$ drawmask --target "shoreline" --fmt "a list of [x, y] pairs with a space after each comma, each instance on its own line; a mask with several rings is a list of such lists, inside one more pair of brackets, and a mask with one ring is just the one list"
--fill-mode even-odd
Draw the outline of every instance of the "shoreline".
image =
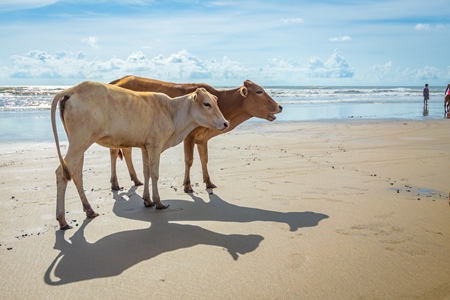
[[[338, 122], [355, 119], [356, 120], [366, 120], [370, 121], [377, 120], [383, 121], [396, 120], [417, 120], [421, 121], [445, 119], [450, 117], [450, 113], [445, 116], [440, 102], [434, 101], [428, 105], [426, 112], [421, 104], [399, 103], [380, 104], [372, 103], [342, 103], [304, 104], [283, 104], [284, 108], [283, 112], [277, 115], [277, 119], [272, 123], [309, 122]], [[51, 125], [50, 110], [24, 110], [22, 111], [0, 111], [0, 142], [29, 141], [54, 141]], [[268, 123], [268, 121], [256, 118], [252, 118], [241, 124], [234, 130], [239, 130], [239, 128], [248, 124], [259, 123], [263, 124]], [[57, 111], [57, 127], [60, 139], [66, 140], [66, 136]]]
[[[191, 176], [195, 193], [185, 194], [182, 187], [184, 171], [183, 146], [179, 145], [164, 152], [161, 157], [159, 188], [162, 202], [171, 206], [166, 210], [157, 211], [142, 205], [142, 187], [133, 187], [124, 162], [117, 162], [119, 183], [124, 189], [116, 193], [109, 190], [109, 150], [96, 144], [87, 150], [83, 168], [84, 186], [89, 201], [100, 217], [86, 220], [74, 184], [69, 182], [66, 195], [66, 217], [74, 229], [61, 232], [55, 219], [56, 186], [54, 174], [58, 161], [54, 142], [0, 142], [0, 187], [2, 191], [0, 205], [0, 272], [6, 276], [0, 283], [4, 297], [12, 298], [62, 299], [75, 294], [80, 298], [96, 297], [148, 299], [149, 291], [146, 287], [151, 284], [151, 297], [166, 299], [268, 299], [323, 299], [390, 298], [444, 299], [450, 297], [450, 209], [449, 200], [450, 156], [449, 123], [446, 119], [400, 120], [345, 119], [339, 120], [284, 122], [249, 122], [228, 133], [213, 138], [209, 143], [209, 167], [211, 179], [218, 187], [211, 191], [204, 188], [199, 160], [195, 152]], [[140, 151], [133, 150], [133, 161], [139, 176], [143, 180]], [[67, 152], [67, 141], [62, 141], [62, 153]]]

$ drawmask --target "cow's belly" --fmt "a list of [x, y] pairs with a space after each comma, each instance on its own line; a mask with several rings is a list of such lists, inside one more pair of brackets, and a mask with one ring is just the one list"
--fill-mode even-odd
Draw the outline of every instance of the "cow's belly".
[[99, 145], [110, 148], [119, 148], [136, 147], [140, 147], [140, 148], [144, 147], [147, 141], [146, 139], [135, 139], [131, 136], [129, 135], [127, 136], [121, 137], [113, 136], [115, 137], [110, 136], [106, 136], [101, 138], [96, 141]]

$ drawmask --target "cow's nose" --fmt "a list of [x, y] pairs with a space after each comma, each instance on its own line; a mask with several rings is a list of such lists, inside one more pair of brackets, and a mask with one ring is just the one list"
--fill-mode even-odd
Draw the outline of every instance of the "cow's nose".
[[279, 106], [280, 112], [284, 109], [283, 108], [280, 104]]
[[223, 124], [225, 129], [228, 128], [229, 124], [228, 122], [224, 122], [224, 124]]

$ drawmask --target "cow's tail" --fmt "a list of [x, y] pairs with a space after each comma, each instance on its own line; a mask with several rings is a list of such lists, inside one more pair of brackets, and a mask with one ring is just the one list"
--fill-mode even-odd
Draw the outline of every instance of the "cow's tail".
[[[68, 94], [68, 90], [66, 90], [59, 93], [53, 98], [51, 108], [51, 115], [52, 127], [55, 140], [60, 164], [63, 170], [63, 174], [64, 176], [67, 180], [71, 180], [72, 177], [67, 165], [61, 154], [59, 141], [56, 124], [56, 108], [58, 103], [62, 100], [60, 104], [60, 106], [71, 97]], [[63, 115], [64, 111], [62, 108], [60, 111], [61, 115], [61, 119], [64, 126], [65, 127], [64, 121], [64, 117]]]

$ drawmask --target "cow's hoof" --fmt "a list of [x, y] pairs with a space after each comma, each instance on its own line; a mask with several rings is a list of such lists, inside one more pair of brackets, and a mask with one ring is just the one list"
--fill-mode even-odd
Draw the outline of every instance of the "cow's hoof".
[[99, 214], [94, 212], [94, 211], [90, 212], [86, 212], [86, 216], [89, 218], [94, 218], [98, 216], [99, 216]]
[[150, 201], [148, 201], [144, 200], [144, 206], [147, 207], [151, 207], [155, 206], [154, 202]]
[[218, 187], [214, 184], [212, 183], [211, 183], [209, 184], [207, 184], [206, 187], [208, 189], [213, 189]]
[[166, 209], [171, 205], [167, 205], [159, 204], [161, 205], [157, 205], [156, 208], [157, 209]]
[[142, 182], [138, 181], [134, 181], [134, 186], [141, 186], [144, 184]]
[[192, 185], [185, 185], [184, 190], [185, 193], [193, 193], [194, 191], [191, 186]]
[[116, 191], [118, 191], [122, 189], [118, 186], [111, 186], [111, 190]]
[[60, 228], [61, 231], [66, 231], [64, 230], [72, 229], [72, 227], [70, 225], [66, 224], [65, 226]]

